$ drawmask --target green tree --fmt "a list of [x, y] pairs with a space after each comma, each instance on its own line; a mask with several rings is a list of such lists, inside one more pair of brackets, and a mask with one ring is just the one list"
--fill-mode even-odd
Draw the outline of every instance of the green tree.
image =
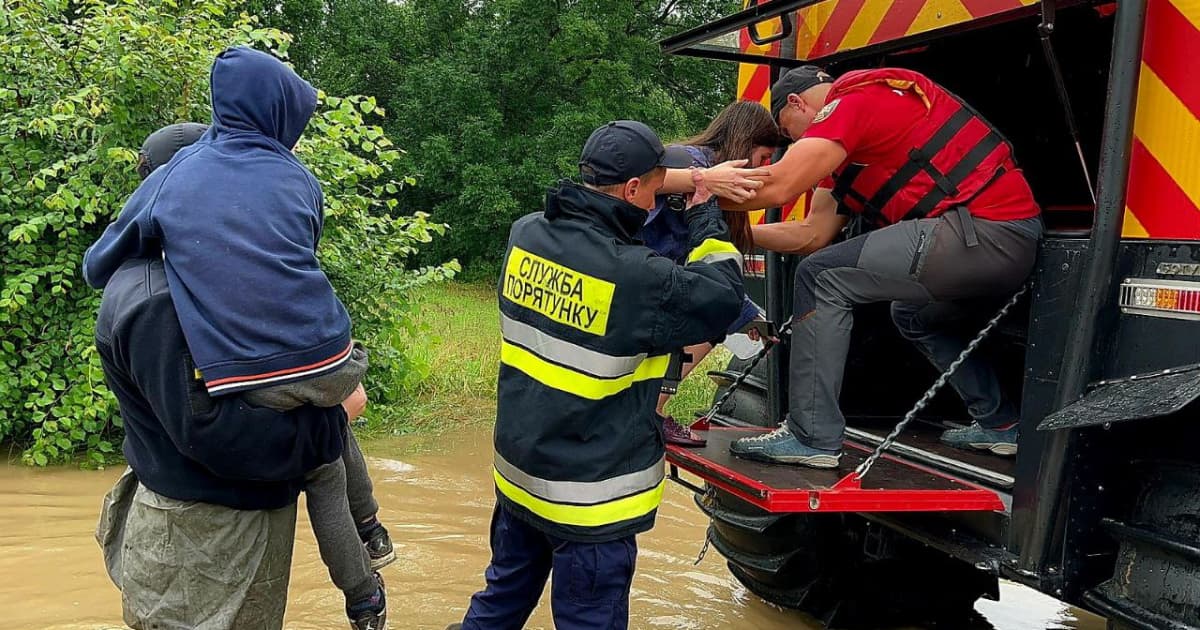
[[[26, 447], [25, 461], [42, 465], [84, 452], [91, 463], [102, 463], [112, 455], [120, 424], [111, 395], [106, 391], [91, 336], [98, 296], [78, 278], [83, 251], [115, 216], [137, 184], [135, 149], [150, 131], [172, 122], [209, 119], [207, 71], [216, 53], [232, 44], [250, 44], [285, 56], [291, 37], [240, 13], [241, 3], [231, 0], [0, 0], [0, 195], [0, 368], [0, 440], [12, 439]], [[419, 213], [398, 213], [396, 196], [414, 180], [398, 171], [401, 155], [380, 127], [363, 119], [384, 114], [373, 98], [335, 98], [322, 95], [323, 103], [298, 151], [325, 186], [329, 218], [321, 256], [357, 324], [355, 332], [374, 351], [371, 381], [391, 388], [405, 383], [408, 365], [397, 343], [406, 326], [407, 288], [453, 274], [455, 264], [405, 271], [409, 258], [445, 228]]]
[[615, 118], [642, 119], [668, 138], [692, 134], [733, 97], [733, 66], [663, 55], [656, 44], [663, 36], [738, 8], [731, 0], [705, 0], [681, 3], [676, 0], [411, 0], [398, 4], [387, 0], [286, 0], [261, 4], [264, 21], [296, 34], [292, 56], [322, 88], [374, 93], [393, 114], [385, 126], [398, 143], [415, 150], [402, 158], [406, 169], [420, 176], [422, 185], [403, 192], [404, 206], [430, 209], [434, 220], [452, 225], [451, 235], [428, 250], [428, 254], [490, 263], [501, 255], [509, 225], [516, 217], [540, 208], [545, 188], [559, 178], [575, 175], [578, 152], [590, 130]]

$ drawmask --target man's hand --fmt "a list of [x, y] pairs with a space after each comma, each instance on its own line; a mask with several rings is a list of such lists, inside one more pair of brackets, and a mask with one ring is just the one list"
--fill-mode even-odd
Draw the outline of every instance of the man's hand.
[[695, 189], [692, 195], [688, 198], [686, 206], [689, 209], [693, 207], [707, 202], [713, 197], [713, 193], [706, 186], [701, 170], [694, 167], [690, 170]]
[[699, 186], [695, 176], [697, 172], [705, 187], [714, 195], [738, 203], [748, 202], [755, 197], [757, 189], [762, 187], [764, 183], [753, 178], [769, 176], [770, 172], [767, 168], [743, 168], [749, 161], [744, 159], [724, 162], [713, 167], [693, 172], [693, 181]]
[[342, 404], [347, 416], [348, 421], [352, 422], [362, 415], [367, 405], [367, 397], [363, 385], [360, 383], [353, 392]]

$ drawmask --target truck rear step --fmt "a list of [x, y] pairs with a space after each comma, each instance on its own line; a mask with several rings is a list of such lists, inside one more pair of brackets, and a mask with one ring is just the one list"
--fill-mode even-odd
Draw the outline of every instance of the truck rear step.
[[868, 448], [850, 441], [846, 442], [840, 469], [820, 470], [805, 467], [769, 464], [736, 458], [729, 451], [729, 444], [738, 438], [763, 433], [766, 429], [714, 428], [700, 433], [708, 438], [705, 448], [691, 449], [669, 446], [667, 456], [672, 479], [694, 490], [701, 491], [679, 475], [680, 468], [762, 509], [772, 513], [817, 512], [931, 512], [954, 511], [1001, 511], [1006, 508], [998, 492], [944, 474], [926, 467], [886, 455], [875, 466], [864, 479], [858, 480], [852, 472], [871, 452]]

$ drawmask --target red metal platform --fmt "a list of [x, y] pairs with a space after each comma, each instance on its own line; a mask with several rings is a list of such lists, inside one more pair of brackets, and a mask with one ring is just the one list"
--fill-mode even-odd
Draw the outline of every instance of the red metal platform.
[[871, 453], [869, 449], [851, 442], [846, 443], [839, 469], [821, 470], [798, 466], [763, 463], [737, 458], [729, 452], [729, 444], [738, 438], [763, 433], [765, 429], [715, 428], [698, 432], [709, 440], [704, 448], [685, 448], [668, 445], [667, 456], [673, 479], [691, 488], [677, 473], [682, 469], [769, 512], [778, 513], [809, 512], [932, 512], [955, 511], [1001, 511], [1005, 509], [1001, 497], [994, 491], [888, 455], [883, 456], [861, 481], [852, 472]]

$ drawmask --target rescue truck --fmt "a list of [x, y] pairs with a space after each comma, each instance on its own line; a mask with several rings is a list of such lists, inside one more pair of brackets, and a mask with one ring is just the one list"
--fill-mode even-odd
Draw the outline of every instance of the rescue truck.
[[[808, 612], [832, 627], [925, 623], [966, 628], [977, 598], [997, 598], [999, 579], [1012, 580], [1106, 617], [1110, 628], [1200, 630], [1200, 257], [1200, 0], [1125, 0], [1103, 3], [1026, 0], [748, 0], [741, 10], [661, 41], [664, 52], [738, 63], [738, 97], [769, 103], [769, 87], [780, 72], [798, 64], [817, 64], [833, 74], [869, 67], [904, 67], [922, 72], [971, 104], [1007, 136], [1044, 212], [1047, 231], [1029, 287], [997, 325], [987, 327], [977, 350], [1001, 368], [1006, 387], [1021, 404], [1019, 449], [1015, 458], [961, 451], [939, 444], [939, 432], [969, 418], [954, 392], [940, 391], [921, 409], [916, 404], [940, 375], [894, 328], [884, 304], [858, 309], [841, 402], [849, 426], [840, 470], [822, 470], [759, 463], [731, 457], [730, 441], [777, 426], [787, 409], [787, 341], [756, 363], [734, 357], [725, 370], [709, 373], [718, 383], [719, 408], [700, 416], [695, 428], [707, 431], [707, 447], [668, 449], [669, 476], [695, 491], [696, 506], [711, 518], [706, 540], [746, 588], [767, 602]], [[747, 261], [747, 287], [776, 323], [789, 320], [795, 257], [764, 253]], [[757, 214], [755, 221], [791, 220], [804, 215], [805, 201]], [[962, 332], [970, 339], [986, 329], [982, 320]], [[887, 438], [908, 415], [914, 416], [893, 442]]]

